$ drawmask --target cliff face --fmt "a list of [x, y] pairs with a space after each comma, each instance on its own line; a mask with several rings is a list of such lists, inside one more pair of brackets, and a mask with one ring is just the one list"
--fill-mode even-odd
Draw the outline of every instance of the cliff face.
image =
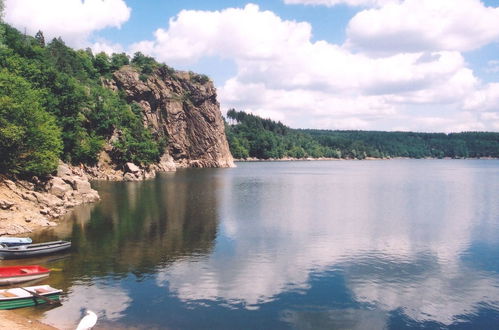
[[167, 68], [160, 68], [148, 77], [142, 76], [132, 66], [125, 66], [113, 74], [114, 81], [110, 87], [124, 92], [128, 101], [138, 103], [143, 110], [145, 125], [151, 128], [154, 134], [159, 137], [166, 137], [168, 142], [162, 162], [166, 164], [171, 157], [177, 167], [234, 167], [233, 161], [226, 138], [219, 105], [216, 99], [216, 90], [211, 82], [203, 76], [185, 72], [172, 71]]

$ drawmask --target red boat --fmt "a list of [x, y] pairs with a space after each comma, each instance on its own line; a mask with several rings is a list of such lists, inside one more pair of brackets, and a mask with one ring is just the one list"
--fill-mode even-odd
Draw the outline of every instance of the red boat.
[[40, 266], [36, 265], [32, 265], [30, 266], [20, 266], [0, 267], [0, 285], [9, 285], [24, 282], [40, 279], [49, 276], [50, 270]]

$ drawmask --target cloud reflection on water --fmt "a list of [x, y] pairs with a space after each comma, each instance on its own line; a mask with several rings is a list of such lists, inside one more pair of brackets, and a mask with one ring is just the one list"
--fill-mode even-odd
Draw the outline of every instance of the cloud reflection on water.
[[[245, 176], [231, 176], [227, 185], [232, 188], [223, 190], [221, 198], [222, 221], [217, 246], [212, 254], [193, 260], [178, 261], [160, 271], [157, 276], [157, 285], [167, 286], [182, 300], [188, 302], [207, 300], [254, 308], [279, 298], [280, 294], [294, 290], [303, 293], [310, 288], [310, 276], [335, 268], [344, 274], [346, 285], [356, 303], [369, 305], [386, 312], [400, 310], [417, 322], [434, 321], [447, 325], [454, 323], [460, 315], [473, 315], [484, 304], [499, 310], [499, 280], [496, 275], [468, 267], [460, 260], [474, 241], [473, 233], [477, 223], [477, 213], [484, 209], [493, 209], [490, 198], [483, 198], [483, 191], [497, 190], [497, 184], [477, 179], [473, 168], [448, 163], [429, 173], [428, 168], [394, 161], [388, 164], [374, 163], [372, 167], [360, 165], [357, 171], [352, 171], [343, 166], [321, 168], [312, 175], [288, 172], [271, 173], [264, 177], [256, 175], [251, 181]], [[296, 320], [297, 314], [290, 313], [285, 319]]]

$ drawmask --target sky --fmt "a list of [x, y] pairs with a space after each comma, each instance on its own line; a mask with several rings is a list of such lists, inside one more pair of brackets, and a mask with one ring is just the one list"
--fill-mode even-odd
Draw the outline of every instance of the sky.
[[40, 29], [47, 39], [60, 36], [70, 46], [77, 48], [91, 47], [94, 52], [125, 52], [131, 55], [139, 50], [179, 70], [189, 70], [209, 75], [217, 87], [218, 98], [223, 113], [232, 108], [280, 121], [293, 128], [346, 129], [432, 132], [499, 131], [499, 0], [278, 0], [256, 1], [223, 0], [219, 1], [192, 0], [5, 0], [5, 21], [33, 36]]

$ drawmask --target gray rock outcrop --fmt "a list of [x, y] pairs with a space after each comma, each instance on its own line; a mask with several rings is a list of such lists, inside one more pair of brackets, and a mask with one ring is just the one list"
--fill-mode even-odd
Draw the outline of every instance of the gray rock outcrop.
[[203, 76], [187, 72], [173, 71], [165, 67], [160, 67], [144, 81], [140, 79], [140, 74], [136, 69], [130, 66], [125, 66], [113, 74], [114, 81], [111, 85], [124, 92], [128, 101], [137, 103], [142, 109], [144, 117], [144, 124], [150, 128], [157, 137], [167, 139], [168, 143], [161, 163], [157, 165], [156, 170], [171, 170], [172, 166], [168, 162], [168, 156], [172, 159], [176, 167], [230, 167], [234, 165], [225, 134], [225, 128], [222, 118], [215, 88], [210, 80]]

